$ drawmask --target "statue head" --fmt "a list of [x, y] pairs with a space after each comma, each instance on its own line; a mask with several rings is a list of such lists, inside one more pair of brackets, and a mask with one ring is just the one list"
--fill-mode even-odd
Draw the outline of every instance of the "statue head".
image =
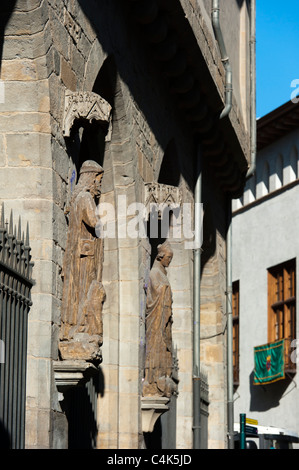
[[93, 173], [100, 174], [104, 173], [104, 171], [103, 167], [96, 162], [92, 160], [87, 160], [83, 162], [83, 163], [80, 170], [80, 175], [86, 173]]
[[86, 181], [88, 188], [90, 192], [93, 196], [99, 196], [101, 192], [101, 183], [103, 176], [104, 170], [101, 165], [96, 162], [92, 160], [86, 160], [82, 165], [80, 171], [80, 179], [84, 179]]
[[168, 267], [173, 257], [173, 250], [172, 250], [170, 245], [169, 242], [165, 242], [162, 244], [158, 245], [157, 250], [158, 248], [158, 253], [156, 258], [164, 267]]

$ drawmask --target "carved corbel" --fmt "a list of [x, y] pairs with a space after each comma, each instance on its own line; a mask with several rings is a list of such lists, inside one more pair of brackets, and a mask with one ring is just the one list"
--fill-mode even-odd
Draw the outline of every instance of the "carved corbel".
[[64, 397], [64, 393], [70, 388], [78, 386], [82, 386], [89, 381], [92, 376], [98, 373], [98, 369], [92, 364], [88, 362], [72, 360], [73, 361], [54, 361], [53, 364], [54, 376], [56, 385], [59, 395], [59, 401], [62, 401]]
[[95, 120], [105, 124], [107, 130], [106, 141], [110, 140], [111, 136], [111, 105], [99, 95], [93, 92], [86, 91], [78, 92], [74, 92], [67, 90], [65, 94], [65, 104], [63, 124], [63, 133], [65, 137], [69, 137], [73, 125], [76, 120], [85, 120], [91, 122]]
[[141, 397], [142, 421], [142, 432], [153, 432], [154, 427], [156, 422], [160, 416], [164, 413], [169, 410], [169, 406], [167, 406], [170, 400], [168, 397], [162, 397], [155, 396], [151, 397]]

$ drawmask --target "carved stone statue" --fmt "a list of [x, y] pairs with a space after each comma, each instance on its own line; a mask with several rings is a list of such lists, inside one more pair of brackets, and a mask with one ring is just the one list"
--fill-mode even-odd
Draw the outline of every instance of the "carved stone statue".
[[166, 269], [169, 265], [173, 256], [173, 252], [168, 242], [158, 246], [158, 252], [149, 276], [149, 283], [147, 291], [147, 296], [145, 326], [146, 349], [145, 360], [145, 374], [143, 386], [143, 396], [157, 396], [170, 397], [177, 387], [173, 377], [172, 335], [172, 296], [171, 287], [167, 276]]
[[105, 299], [105, 292], [102, 285], [103, 239], [96, 237], [95, 228], [98, 221], [96, 214], [96, 203], [101, 193], [101, 182], [103, 175], [103, 168], [94, 161], [89, 160], [84, 162], [81, 168], [78, 182], [74, 189], [69, 208], [69, 224], [66, 248], [63, 265], [63, 291], [60, 342], [59, 348], [62, 359], [69, 359], [84, 360], [96, 363], [101, 363], [101, 350], [103, 330], [102, 325], [102, 305]]

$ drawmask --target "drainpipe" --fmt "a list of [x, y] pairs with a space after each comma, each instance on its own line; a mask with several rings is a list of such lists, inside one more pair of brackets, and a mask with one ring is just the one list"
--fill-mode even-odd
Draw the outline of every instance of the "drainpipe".
[[[227, 426], [228, 446], [229, 450], [234, 448], [234, 420], [233, 397], [233, 354], [232, 347], [233, 335], [232, 312], [232, 237], [231, 214], [231, 201], [229, 198], [227, 205], [227, 225], [226, 256], [226, 304], [227, 326]], [[213, 0], [212, 7], [212, 23], [215, 36], [219, 46], [222, 61], [226, 71], [225, 96], [225, 107], [220, 115], [220, 119], [228, 115], [232, 107], [232, 72], [221, 29], [220, 22], [220, 15], [219, 0]]]
[[231, 200], [228, 201], [227, 225], [226, 258], [227, 258], [226, 267], [226, 303], [227, 325], [227, 416], [228, 422], [227, 426], [228, 444], [228, 449], [234, 449], [234, 408], [233, 393], [234, 395], [233, 386], [233, 340], [232, 297], [232, 221]]
[[246, 175], [246, 179], [250, 178], [254, 174], [256, 167], [256, 144], [257, 140], [256, 129], [256, 0], [251, 0], [250, 5], [250, 74], [251, 82], [250, 84], [251, 88], [250, 92], [251, 114], [250, 118], [251, 120], [250, 126], [251, 130], [251, 161], [250, 166]]
[[219, 0], [213, 0], [212, 7], [212, 24], [215, 36], [218, 43], [222, 61], [224, 65], [226, 73], [225, 94], [225, 107], [220, 115], [220, 119], [221, 119], [228, 115], [231, 109], [232, 105], [232, 71], [225, 45], [220, 24], [220, 13]]
[[[201, 385], [200, 372], [200, 282], [201, 260], [201, 248], [196, 246], [194, 250], [193, 298], [193, 380], [193, 449], [201, 449], [201, 428], [200, 405], [200, 389]], [[201, 205], [202, 179], [201, 156], [201, 151], [200, 146], [198, 146], [197, 155], [197, 178], [194, 195], [195, 208], [194, 217], [195, 241], [200, 237], [201, 229]]]

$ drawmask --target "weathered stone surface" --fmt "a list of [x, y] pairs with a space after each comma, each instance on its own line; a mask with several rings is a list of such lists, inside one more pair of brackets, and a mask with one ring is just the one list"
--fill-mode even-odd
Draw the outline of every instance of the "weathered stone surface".
[[1, 112], [0, 108], [0, 123], [1, 129], [3, 133], [16, 132], [24, 133], [29, 132], [33, 132], [50, 133], [51, 129], [50, 122], [50, 116], [48, 113], [30, 112]]
[[47, 21], [47, 8], [45, 8], [46, 1], [41, 3], [43, 3], [40, 7], [39, 3], [41, 2], [37, 2], [30, 11], [16, 11], [14, 15], [11, 16], [6, 26], [6, 34], [10, 36], [16, 36], [29, 35], [37, 33], [42, 32]]
[[173, 253], [168, 243], [158, 246], [158, 254], [150, 274], [149, 284], [147, 288], [147, 298], [145, 324], [146, 341], [145, 370], [145, 374], [143, 386], [143, 397], [159, 395], [158, 396], [170, 397], [176, 390], [176, 384], [173, 380], [174, 371], [172, 349], [172, 294], [169, 282], [166, 275], [166, 267], [168, 267], [172, 259]]
[[23, 58], [25, 59], [3, 60], [1, 66], [1, 79], [7, 81], [5, 80], [23, 81], [28, 80], [32, 80], [36, 79], [36, 66], [34, 61]]
[[61, 329], [59, 349], [63, 360], [73, 359], [90, 361], [99, 364], [102, 359], [100, 348], [103, 341], [102, 306], [105, 299], [105, 291], [102, 284], [103, 240], [93, 235], [97, 223], [95, 199], [100, 198], [100, 186], [103, 174], [103, 168], [94, 161], [85, 161], [81, 168], [79, 180], [74, 190], [69, 210], [69, 223], [67, 243], [63, 266], [63, 276], [64, 284], [63, 289]]
[[77, 87], [77, 78], [69, 63], [62, 56], [61, 58], [61, 79], [65, 86], [67, 88], [70, 90], [75, 91]]
[[15, 133], [6, 135], [7, 151], [7, 165], [16, 167], [29, 166], [41, 166], [45, 167], [51, 164], [52, 153], [51, 152], [51, 142], [49, 136], [45, 134], [35, 133]]

